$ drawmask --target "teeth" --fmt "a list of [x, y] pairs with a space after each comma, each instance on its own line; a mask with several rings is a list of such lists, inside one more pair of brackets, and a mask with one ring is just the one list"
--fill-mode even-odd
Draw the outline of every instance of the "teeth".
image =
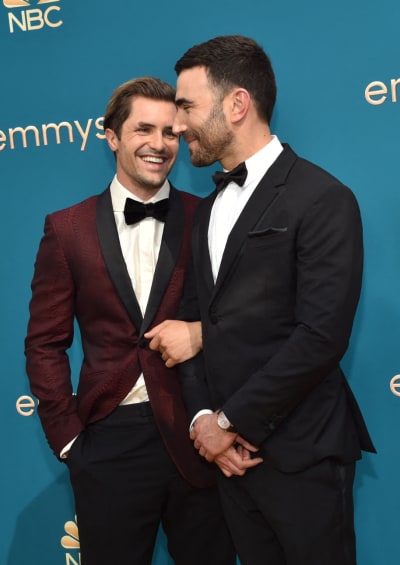
[[159, 164], [162, 164], [164, 161], [164, 159], [160, 157], [149, 156], [147, 157], [142, 157], [143, 160], [147, 162], [151, 162]]

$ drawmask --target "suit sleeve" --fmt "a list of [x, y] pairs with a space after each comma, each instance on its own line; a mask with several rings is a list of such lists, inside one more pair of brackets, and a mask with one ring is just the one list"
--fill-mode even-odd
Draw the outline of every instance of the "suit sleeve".
[[76, 398], [73, 394], [70, 367], [67, 350], [71, 346], [73, 339], [74, 309], [74, 281], [58, 235], [52, 221], [52, 216], [47, 216], [45, 223], [45, 232], [40, 244], [36, 260], [32, 285], [32, 296], [30, 304], [30, 317], [25, 345], [26, 366], [32, 392], [39, 400], [38, 411], [48, 442], [58, 458], [63, 447], [77, 435], [79, 434], [83, 427], [78, 415]]
[[358, 206], [352, 192], [341, 185], [335, 185], [326, 191], [307, 211], [299, 224], [295, 247], [296, 275], [296, 292], [294, 298], [294, 329], [268, 362], [248, 378], [243, 385], [228, 399], [223, 408], [230, 419], [244, 437], [258, 445], [270, 435], [305, 398], [317, 386], [337, 367], [347, 348], [361, 288], [363, 257], [362, 228]]
[[[179, 374], [186, 407], [190, 421], [201, 410], [208, 409], [212, 406], [205, 377], [204, 360], [203, 354], [201, 351], [196, 357], [185, 362], [179, 365]], [[184, 294], [182, 299], [177, 317], [179, 319], [191, 322], [201, 320], [196, 289], [196, 280], [193, 259], [191, 259], [185, 279]]]

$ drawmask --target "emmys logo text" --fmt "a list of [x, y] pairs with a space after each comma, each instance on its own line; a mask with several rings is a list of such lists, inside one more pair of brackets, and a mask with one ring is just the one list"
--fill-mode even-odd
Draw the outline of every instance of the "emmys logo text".
[[33, 145], [37, 147], [44, 146], [54, 143], [58, 145], [67, 142], [72, 143], [79, 142], [81, 151], [85, 151], [89, 136], [94, 136], [98, 139], [105, 139], [103, 124], [103, 118], [102, 116], [95, 119], [91, 118], [81, 121], [77, 120], [43, 124], [37, 126], [33, 125], [12, 127], [7, 129], [0, 129], [0, 153], [8, 148], [12, 150], [20, 148], [31, 148]]
[[31, 416], [35, 413], [36, 405], [35, 401], [32, 397], [27, 395], [24, 395], [19, 397], [16, 401], [16, 409], [18, 413], [22, 416], [27, 417]]
[[398, 397], [400, 397], [400, 375], [396, 375], [391, 379], [390, 384], [390, 389], [393, 394]]
[[[39, 0], [36, 3], [31, 0], [2, 0], [4, 7], [9, 9], [8, 16], [8, 24], [10, 33], [17, 31], [28, 32], [40, 30], [44, 28], [58, 28], [64, 23], [60, 17], [61, 9], [59, 5], [60, 0]], [[36, 4], [36, 8], [31, 6]]]
[[364, 95], [367, 102], [372, 105], [376, 106], [381, 105], [388, 101], [392, 103], [397, 103], [399, 94], [398, 91], [400, 88], [400, 78], [393, 78], [386, 82], [380, 81], [374, 81], [370, 83], [366, 86]]

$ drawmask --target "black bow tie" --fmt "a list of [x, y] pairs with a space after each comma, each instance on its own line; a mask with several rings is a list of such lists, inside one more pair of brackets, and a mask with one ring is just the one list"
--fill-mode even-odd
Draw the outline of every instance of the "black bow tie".
[[125, 203], [124, 214], [126, 223], [129, 225], [137, 223], [147, 217], [152, 217], [160, 221], [165, 222], [169, 207], [169, 199], [164, 199], [154, 203], [145, 204], [141, 202], [128, 198], [127, 198]]
[[231, 181], [242, 187], [247, 177], [247, 169], [244, 161], [236, 167], [230, 171], [226, 172], [216, 172], [212, 177], [216, 185], [217, 192], [219, 192], [225, 188]]

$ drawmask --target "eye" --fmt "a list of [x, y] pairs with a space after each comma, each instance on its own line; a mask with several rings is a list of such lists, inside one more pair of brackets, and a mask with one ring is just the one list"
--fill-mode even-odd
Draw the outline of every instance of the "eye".
[[163, 135], [169, 139], [178, 139], [179, 137], [179, 135], [174, 133], [172, 130], [166, 130]]
[[180, 111], [182, 112], [189, 113], [190, 110], [192, 106], [190, 103], [186, 102], [179, 102], [177, 106], [178, 112]]

